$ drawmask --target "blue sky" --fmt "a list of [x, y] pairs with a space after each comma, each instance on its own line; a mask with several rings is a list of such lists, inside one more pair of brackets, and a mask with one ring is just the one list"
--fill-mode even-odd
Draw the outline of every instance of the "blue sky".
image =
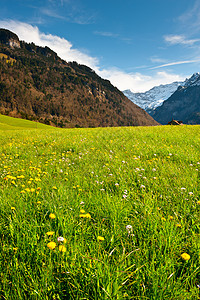
[[121, 90], [130, 89], [136, 92], [146, 91], [154, 86], [183, 80], [189, 77], [194, 73], [200, 71], [200, 0], [98, 0], [40, 0], [1, 0], [0, 19], [0, 27], [9, 29], [16, 33], [20, 39], [43, 46], [47, 45], [52, 49], [57, 52], [59, 56], [68, 61], [73, 60], [91, 67], [102, 77], [108, 79]]

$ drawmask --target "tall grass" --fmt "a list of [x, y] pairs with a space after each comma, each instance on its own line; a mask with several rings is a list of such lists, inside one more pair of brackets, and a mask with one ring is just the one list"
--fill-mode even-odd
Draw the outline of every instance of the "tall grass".
[[200, 251], [199, 232], [200, 226], [199, 171], [200, 167], [199, 126], [183, 126], [177, 127], [163, 126], [155, 127], [49, 130], [0, 131], [0, 249], [0, 293], [2, 299], [154, 299], [199, 299], [200, 271]]

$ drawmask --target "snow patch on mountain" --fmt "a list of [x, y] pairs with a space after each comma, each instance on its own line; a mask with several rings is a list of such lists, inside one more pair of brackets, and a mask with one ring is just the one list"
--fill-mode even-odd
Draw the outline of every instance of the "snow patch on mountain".
[[190, 78], [185, 80], [184, 84], [180, 86], [182, 87], [179, 88], [186, 88], [190, 86], [200, 86], [200, 73], [194, 73]]
[[156, 109], [158, 106], [162, 105], [163, 101], [167, 100], [177, 89], [179, 86], [183, 86], [186, 82], [173, 82], [173, 83], [154, 87], [148, 91], [147, 91], [143, 93], [134, 93], [130, 91], [132, 90], [127, 90], [123, 91], [124, 95], [133, 102], [140, 107], [149, 112]]

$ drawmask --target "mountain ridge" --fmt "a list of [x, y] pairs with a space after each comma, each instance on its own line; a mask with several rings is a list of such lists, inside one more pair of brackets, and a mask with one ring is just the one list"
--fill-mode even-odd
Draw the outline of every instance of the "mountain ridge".
[[145, 92], [138, 93], [134, 93], [129, 90], [127, 90], [123, 91], [126, 97], [130, 99], [133, 103], [137, 104], [138, 106], [142, 108], [150, 114], [174, 93], [180, 85], [184, 84], [184, 82], [179, 82], [177, 81], [170, 84], [164, 84], [157, 86], [156, 86]]
[[151, 115], [161, 124], [166, 124], [173, 119], [180, 120], [186, 124], [200, 124], [200, 73], [194, 73], [190, 78], [185, 80], [184, 84], [179, 86], [175, 92], [166, 100], [162, 104], [161, 106], [156, 108]]
[[19, 41], [17, 35], [5, 29], [0, 29], [0, 68], [1, 72], [0, 77], [0, 113], [7, 114], [12, 116], [35, 120], [48, 124], [61, 127], [94, 127], [117, 126], [150, 126], [159, 124], [153, 118], [142, 109], [133, 103], [120, 91], [107, 80], [101, 78], [91, 69], [85, 65], [81, 65], [75, 62], [67, 62], [58, 57], [58, 55], [48, 47], [41, 47], [37, 46], [33, 43], [28, 44], [23, 41]]

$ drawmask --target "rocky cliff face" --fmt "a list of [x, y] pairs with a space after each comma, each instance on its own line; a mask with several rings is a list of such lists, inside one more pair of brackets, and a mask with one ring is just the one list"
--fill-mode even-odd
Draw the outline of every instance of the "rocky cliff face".
[[0, 29], [0, 43], [2, 43], [10, 47], [11, 48], [20, 48], [20, 42], [18, 36], [12, 32], [8, 30], [4, 29]]
[[167, 100], [151, 114], [155, 120], [162, 124], [166, 124], [173, 119], [180, 120], [184, 122], [182, 123], [189, 124], [200, 124], [200, 74], [195, 72], [192, 77], [186, 80], [184, 84], [177, 89]]

